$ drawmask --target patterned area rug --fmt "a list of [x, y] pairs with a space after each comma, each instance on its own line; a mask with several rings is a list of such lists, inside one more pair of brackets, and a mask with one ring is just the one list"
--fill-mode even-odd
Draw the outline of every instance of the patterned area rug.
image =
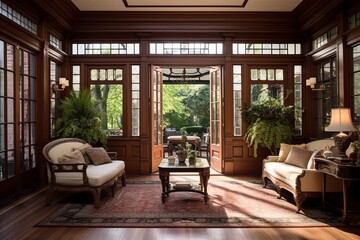
[[[203, 195], [191, 192], [175, 192], [170, 194], [164, 205], [161, 200], [161, 182], [128, 182], [127, 187], [119, 187], [113, 199], [110, 192], [104, 192], [101, 202], [103, 206], [99, 209], [94, 208], [91, 197], [87, 195], [68, 204], [37, 225], [42, 226], [125, 227], [310, 227], [333, 226], [344, 226], [341, 216], [328, 211], [321, 210], [321, 201], [306, 201], [303, 209], [298, 215], [294, 204], [283, 199], [277, 199], [277, 194], [273, 189], [263, 188], [259, 181], [255, 182], [233, 180], [227, 181], [210, 182], [208, 188], [210, 199], [208, 203], [204, 202]], [[351, 226], [360, 226], [360, 221], [352, 219]]]

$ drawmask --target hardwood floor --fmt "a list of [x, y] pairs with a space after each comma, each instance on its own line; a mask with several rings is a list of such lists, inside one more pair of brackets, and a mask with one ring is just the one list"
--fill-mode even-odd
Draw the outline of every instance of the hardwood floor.
[[[309, 228], [80, 228], [72, 227], [68, 228], [50, 227], [33, 227], [39, 222], [47, 216], [64, 205], [61, 198], [57, 194], [51, 206], [47, 207], [44, 206], [46, 195], [46, 188], [41, 188], [28, 195], [15, 200], [0, 208], [0, 239], [66, 239], [84, 239], [88, 240], [95, 239], [110, 239], [139, 240], [144, 239], [148, 240], [163, 239], [169, 240], [174, 239], [178, 240], [187, 239], [191, 240], [200, 239], [222, 239], [226, 240], [237, 239], [245, 240], [270, 239], [283, 240], [281, 239], [294, 240], [360, 240], [360, 228], [352, 227], [337, 228], [331, 227]], [[143, 176], [128, 176], [128, 180], [159, 180], [159, 176], [155, 174]], [[213, 174], [210, 179], [214, 180], [228, 177], [217, 174]], [[248, 176], [231, 176], [232, 178], [245, 179], [254, 179], [254, 177]], [[184, 175], [179, 174], [178, 177], [183, 179]]]

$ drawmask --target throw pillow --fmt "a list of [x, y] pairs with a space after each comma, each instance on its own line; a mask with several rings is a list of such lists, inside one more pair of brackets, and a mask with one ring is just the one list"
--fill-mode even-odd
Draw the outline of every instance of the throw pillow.
[[85, 160], [86, 165], [87, 164], [91, 164], [91, 160], [90, 159], [86, 153], [86, 149], [89, 148], [93, 147], [90, 144], [86, 143], [85, 144], [78, 148], [73, 148], [73, 151], [78, 150], [81, 152]]
[[286, 159], [292, 147], [293, 146], [294, 146], [304, 149], [306, 148], [306, 144], [294, 145], [287, 144], [283, 143], [281, 143], [280, 146], [279, 156], [277, 161], [282, 162], [284, 162]]
[[58, 162], [62, 164], [85, 164], [85, 162], [84, 158], [82, 154], [79, 150], [76, 150], [69, 153], [70, 154], [65, 154], [62, 156], [58, 158]]
[[312, 156], [313, 152], [297, 147], [293, 146], [291, 149], [289, 154], [284, 163], [300, 167], [306, 169], [310, 158]]
[[96, 147], [94, 148], [88, 148], [85, 150], [87, 155], [88, 155], [91, 161], [94, 165], [100, 165], [106, 163], [111, 163], [112, 161], [111, 159], [108, 155], [104, 148], [100, 147]]

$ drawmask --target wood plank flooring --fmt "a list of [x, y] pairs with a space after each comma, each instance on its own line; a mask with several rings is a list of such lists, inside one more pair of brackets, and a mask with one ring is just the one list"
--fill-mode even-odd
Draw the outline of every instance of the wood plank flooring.
[[[41, 188], [28, 195], [19, 198], [0, 208], [0, 240], [15, 239], [37, 239], [84, 239], [89, 240], [96, 239], [109, 240], [107, 239], [128, 240], [154, 240], [159, 239], [170, 240], [174, 239], [178, 240], [219, 239], [229, 240], [233, 239], [250, 240], [276, 240], [360, 240], [360, 228], [351, 227], [337, 228], [332, 227], [310, 228], [81, 228], [71, 227], [67, 228], [51, 227], [33, 227], [39, 222], [47, 216], [58, 209], [63, 206], [61, 199], [57, 194], [51, 206], [47, 207], [44, 206], [46, 195], [46, 188]], [[160, 180], [157, 174], [143, 176], [128, 176], [128, 180]], [[214, 180], [228, 177], [217, 174], [211, 175], [211, 180]], [[248, 176], [231, 176], [232, 178], [243, 179], [255, 179], [254, 177]], [[185, 175], [178, 175], [179, 179], [183, 179]], [[173, 180], [177, 180], [175, 175]], [[185, 176], [190, 178], [193, 176]]]

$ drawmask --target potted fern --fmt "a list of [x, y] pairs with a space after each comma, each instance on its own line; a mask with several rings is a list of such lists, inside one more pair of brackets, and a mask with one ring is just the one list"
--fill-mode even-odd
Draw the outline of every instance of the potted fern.
[[56, 124], [57, 130], [57, 134], [61, 137], [73, 137], [82, 139], [93, 146], [99, 146], [106, 147], [108, 136], [107, 132], [102, 129], [101, 122], [101, 116], [102, 114], [98, 106], [99, 102], [96, 101], [91, 98], [91, 92], [88, 90], [81, 90], [78, 95], [73, 91], [71, 91], [69, 96], [62, 100], [60, 107], [62, 111], [61, 117], [57, 119]]
[[243, 115], [249, 126], [245, 135], [246, 143], [254, 148], [254, 157], [257, 157], [257, 153], [258, 147], [264, 147], [270, 150], [271, 154], [276, 154], [280, 147], [280, 143], [288, 143], [292, 140], [293, 132], [290, 121], [292, 118], [292, 106], [284, 106], [279, 100], [272, 98], [265, 100], [261, 100], [252, 104], [251, 108], [245, 108]]

